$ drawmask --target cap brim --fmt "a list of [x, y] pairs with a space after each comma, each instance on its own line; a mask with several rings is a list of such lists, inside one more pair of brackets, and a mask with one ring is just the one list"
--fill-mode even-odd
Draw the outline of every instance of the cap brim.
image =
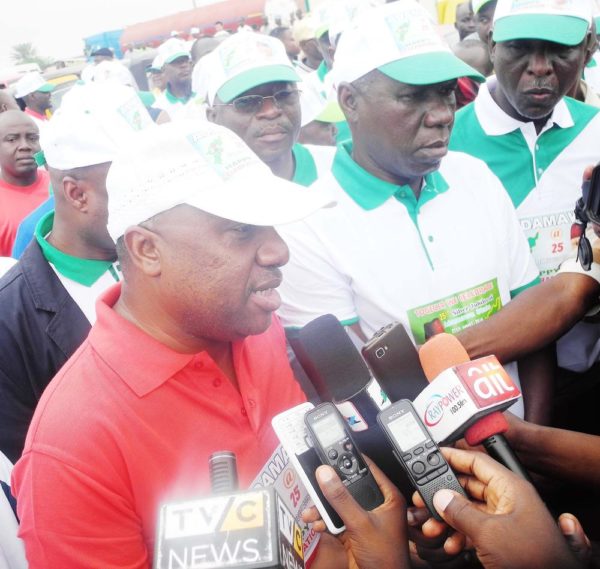
[[463, 77], [469, 77], [476, 81], [481, 82], [485, 81], [484, 77], [453, 54], [444, 51], [413, 55], [378, 67], [379, 71], [393, 79], [407, 84], [418, 85], [428, 85], [456, 79]]
[[312, 192], [297, 184], [281, 179], [274, 179], [269, 176], [260, 184], [260, 188], [255, 185], [251, 189], [246, 183], [232, 184], [221, 192], [211, 192], [195, 194], [199, 199], [189, 199], [187, 203], [204, 211], [220, 217], [241, 223], [260, 226], [269, 226], [282, 225], [303, 219], [322, 208], [335, 205], [334, 201], [328, 196], [318, 192]]
[[167, 64], [171, 63], [177, 59], [180, 58], [185, 57], [189, 59], [190, 59], [190, 54], [186, 52], [179, 52], [173, 55], [172, 55], [165, 59], [165, 64]]
[[571, 16], [566, 16], [547, 14], [520, 14], [503, 17], [495, 21], [493, 31], [493, 41], [500, 42], [521, 39], [535, 39], [549, 41], [566, 45], [577, 45], [583, 41], [589, 28], [589, 23], [583, 19]]
[[55, 88], [55, 86], [53, 84], [47, 83], [35, 90], [37, 91], [45, 93], [52, 92]]
[[282, 64], [277, 64], [248, 70], [230, 79], [219, 88], [216, 94], [222, 102], [228, 103], [241, 94], [255, 87], [266, 83], [277, 82], [299, 82], [300, 78], [293, 68], [287, 66]]

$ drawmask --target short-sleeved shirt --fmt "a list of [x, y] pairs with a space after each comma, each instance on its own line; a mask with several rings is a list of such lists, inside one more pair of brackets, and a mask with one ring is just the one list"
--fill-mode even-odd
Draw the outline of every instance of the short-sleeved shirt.
[[14, 468], [12, 480], [20, 519], [20, 536], [24, 539], [30, 564], [37, 567], [148, 567], [151, 563], [159, 507], [162, 503], [196, 498], [210, 493], [208, 458], [217, 449], [235, 452], [241, 489], [249, 486], [278, 445], [270, 422], [274, 415], [306, 400], [287, 362], [285, 335], [276, 317], [267, 332], [231, 344], [239, 387], [238, 391], [206, 352], [187, 354], [172, 351], [111, 309], [121, 293], [119, 284], [100, 297], [97, 307], [98, 318], [87, 339], [47, 387], [36, 410], [21, 459]]
[[10, 256], [19, 224], [27, 215], [48, 198], [50, 181], [48, 173], [43, 169], [38, 169], [36, 182], [28, 186], [15, 186], [0, 179], [0, 256]]
[[452, 150], [465, 152], [483, 160], [502, 182], [512, 201], [543, 279], [552, 276], [570, 253], [570, 229], [574, 220], [574, 204], [581, 194], [582, 175], [586, 166], [594, 164], [600, 160], [600, 115], [598, 109], [566, 97], [559, 102], [541, 132], [537, 135], [533, 121], [523, 122], [507, 115], [491, 97], [489, 83], [482, 85], [474, 102], [457, 113], [450, 144]]
[[[323, 209], [298, 223], [277, 227], [290, 249], [290, 262], [283, 267], [282, 306], [279, 313], [285, 326], [300, 327], [322, 314], [332, 313], [346, 326], [358, 322], [367, 338], [392, 321], [399, 321], [409, 330], [416, 344], [421, 344], [433, 334], [443, 330], [454, 333], [488, 318], [522, 290], [538, 282], [538, 273], [510, 201], [501, 185], [483, 162], [461, 153], [448, 153], [439, 170], [427, 175], [418, 200], [410, 187], [394, 185], [375, 177], [357, 164], [351, 157], [351, 144], [339, 145], [331, 174], [316, 181], [310, 190], [326, 192], [338, 203], [335, 207]], [[511, 363], [509, 371], [518, 383], [517, 367]], [[514, 411], [521, 416], [524, 410], [520, 402]]]
[[186, 117], [187, 107], [188, 103], [195, 100], [195, 93], [192, 92], [190, 96], [186, 98], [181, 98], [174, 95], [168, 87], [161, 94], [157, 96], [152, 106], [154, 108], [166, 111], [171, 119], [174, 120]]
[[510, 300], [511, 296], [537, 281], [538, 273], [510, 201], [499, 182], [482, 162], [461, 153], [448, 153], [438, 171], [426, 176], [419, 200], [408, 186], [399, 187], [375, 177], [353, 161], [350, 143], [338, 147], [331, 173], [318, 180], [310, 190], [326, 192], [338, 203], [335, 207], [323, 209], [300, 222], [277, 228], [290, 248], [290, 262], [282, 268], [284, 277], [281, 289], [283, 304], [279, 312], [284, 326], [298, 327], [323, 314], [332, 313], [347, 326], [358, 321], [367, 337], [396, 319], [410, 329], [417, 344], [424, 343], [426, 325], [439, 317], [447, 330], [455, 332], [488, 316]]

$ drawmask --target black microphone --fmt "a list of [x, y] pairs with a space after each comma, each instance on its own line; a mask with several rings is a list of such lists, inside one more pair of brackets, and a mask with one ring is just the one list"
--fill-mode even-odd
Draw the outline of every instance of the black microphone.
[[272, 487], [239, 492], [235, 454], [228, 451], [220, 451], [212, 454], [208, 461], [213, 495], [204, 498], [164, 504], [160, 510], [153, 569], [222, 569], [235, 567], [241, 569], [304, 569], [302, 531], [289, 510]]
[[306, 325], [289, 341], [299, 362], [305, 371], [321, 400], [334, 403], [351, 428], [359, 448], [375, 462], [396, 485], [404, 493], [409, 497], [412, 493], [412, 486], [404, 473], [398, 466], [389, 443], [377, 422], [377, 416], [380, 410], [389, 405], [389, 399], [377, 382], [371, 375], [363, 359], [342, 325], [333, 315], [328, 314], [317, 318]]

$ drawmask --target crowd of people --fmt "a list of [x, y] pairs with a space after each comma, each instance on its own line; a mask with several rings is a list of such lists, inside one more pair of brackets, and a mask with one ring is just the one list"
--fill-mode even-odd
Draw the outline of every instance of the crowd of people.
[[95, 50], [78, 83], [52, 108], [52, 85], [34, 71], [0, 94], [0, 484], [0, 568], [141, 568], [153, 565], [159, 506], [210, 494], [209, 456], [220, 449], [236, 453], [241, 488], [263, 485], [266, 476], [281, 488], [291, 465], [275, 473], [271, 462], [281, 449], [271, 425], [272, 417], [315, 396], [298, 372], [287, 338], [320, 315], [334, 314], [358, 346], [391, 322], [400, 321], [418, 348], [439, 330], [456, 335], [472, 358], [495, 353], [524, 395], [510, 410], [507, 437], [523, 463], [535, 476], [535, 487], [463, 441], [442, 450], [469, 496], [439, 489], [433, 502], [443, 521], [432, 518], [419, 494], [404, 497], [374, 462], [369, 464], [386, 501], [368, 513], [353, 500], [332, 467], [319, 467], [316, 478], [347, 527], [341, 536], [331, 536], [301, 486], [289, 504], [310, 545], [304, 548], [305, 565], [314, 569], [357, 568], [460, 567], [565, 569], [596, 566], [594, 539], [600, 536], [586, 511], [556, 511], [553, 499], [567, 484], [595, 496], [599, 490], [600, 430], [578, 432], [557, 421], [557, 407], [573, 402], [564, 393], [596, 394], [600, 331], [594, 320], [600, 298], [600, 225], [587, 227], [593, 256], [584, 268], [573, 229], [575, 204], [600, 157], [600, 109], [595, 5], [589, 0], [473, 0], [457, 4], [457, 39], [450, 47], [426, 9], [413, 0], [330, 0], [289, 26], [275, 25], [262, 34], [244, 25], [187, 42], [176, 36], [164, 41], [147, 71], [150, 89], [141, 91], [130, 71], [106, 47]]

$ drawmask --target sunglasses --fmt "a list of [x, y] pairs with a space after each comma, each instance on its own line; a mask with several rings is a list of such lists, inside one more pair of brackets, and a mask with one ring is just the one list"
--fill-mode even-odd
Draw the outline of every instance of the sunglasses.
[[212, 106], [233, 106], [236, 111], [243, 114], [255, 114], [261, 110], [266, 100], [271, 99], [277, 108], [281, 109], [298, 104], [300, 92], [298, 89], [280, 90], [271, 96], [251, 95], [243, 96], [233, 100], [229, 103], [216, 103]]

